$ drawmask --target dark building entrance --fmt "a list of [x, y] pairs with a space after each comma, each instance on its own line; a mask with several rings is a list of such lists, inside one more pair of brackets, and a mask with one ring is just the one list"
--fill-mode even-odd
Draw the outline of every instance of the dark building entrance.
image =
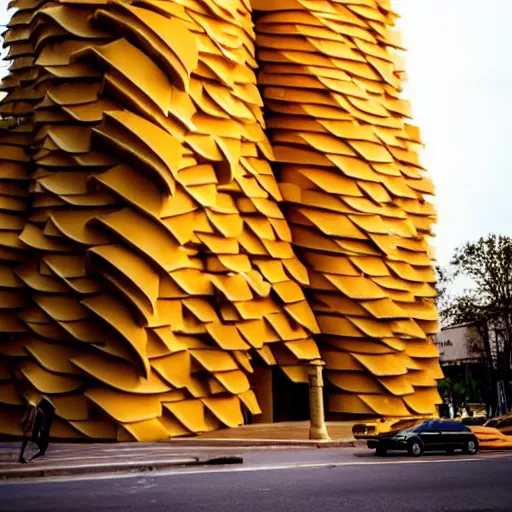
[[262, 414], [253, 418], [254, 423], [269, 423], [291, 421], [305, 421], [309, 420], [309, 385], [304, 383], [293, 383], [278, 366], [255, 366], [255, 372], [252, 379], [255, 393], [262, 410]]
[[273, 410], [274, 422], [295, 421], [302, 421], [309, 420], [310, 413], [309, 408], [309, 385], [301, 383], [293, 383], [284, 373], [279, 367], [272, 367], [273, 397]]

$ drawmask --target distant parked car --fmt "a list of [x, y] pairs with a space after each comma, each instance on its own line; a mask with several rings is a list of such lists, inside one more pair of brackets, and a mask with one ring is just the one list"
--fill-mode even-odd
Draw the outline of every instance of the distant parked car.
[[484, 425], [486, 427], [492, 427], [497, 429], [501, 432], [506, 435], [512, 435], [512, 414], [507, 414], [509, 415], [493, 418], [487, 421]]
[[376, 439], [380, 434], [410, 428], [417, 425], [423, 421], [432, 418], [420, 417], [410, 417], [406, 418], [400, 418], [384, 419], [371, 422], [362, 423], [358, 423], [353, 426], [352, 431], [354, 437], [359, 440], [364, 439]]
[[465, 425], [472, 426], [483, 426], [486, 422], [487, 421], [486, 417], [482, 416], [476, 416], [474, 417], [465, 417], [460, 419], [461, 423]]
[[496, 427], [501, 420], [504, 419], [504, 416], [498, 416], [500, 417], [495, 417], [490, 419], [485, 422], [483, 426], [488, 427], [496, 428]]
[[380, 434], [376, 439], [370, 439], [367, 444], [369, 448], [375, 448], [377, 455], [384, 456], [388, 451], [397, 450], [407, 451], [412, 456], [419, 457], [426, 451], [444, 451], [451, 454], [456, 450], [461, 450], [465, 453], [471, 455], [478, 452], [479, 446], [477, 437], [467, 426], [459, 422], [438, 420], [428, 420], [411, 427]]
[[466, 425], [470, 426], [483, 425], [487, 421], [485, 404], [474, 403], [466, 404], [466, 407], [462, 413], [461, 422]]
[[512, 415], [509, 415], [501, 421], [498, 425], [497, 427], [500, 432], [506, 435], [511, 436], [512, 436]]

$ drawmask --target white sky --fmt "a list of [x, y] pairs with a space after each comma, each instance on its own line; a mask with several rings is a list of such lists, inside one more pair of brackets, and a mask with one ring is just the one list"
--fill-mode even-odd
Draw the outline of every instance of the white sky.
[[402, 15], [401, 26], [408, 51], [407, 56], [407, 69], [409, 81], [406, 93], [412, 104], [415, 121], [421, 128], [426, 148], [422, 160], [430, 171], [436, 185], [439, 214], [436, 243], [438, 260], [444, 264], [449, 260], [456, 246], [492, 232], [512, 235], [512, 171], [508, 157], [508, 149], [512, 149], [509, 121], [512, 117], [510, 51], [512, 47], [512, 0], [394, 0], [394, 9]]
[[[435, 245], [440, 263], [447, 263], [456, 246], [492, 232], [512, 235], [512, 173], [508, 160], [508, 149], [512, 149], [512, 139], [508, 122], [512, 117], [510, 53], [512, 49], [512, 0], [394, 0], [394, 9], [402, 15], [401, 26], [408, 49], [407, 66], [409, 81], [405, 95], [412, 101], [415, 122], [421, 127], [426, 149], [422, 159], [430, 171], [437, 187], [437, 199], [440, 217]], [[0, 0], [0, 24], [6, 24], [5, 0]]]

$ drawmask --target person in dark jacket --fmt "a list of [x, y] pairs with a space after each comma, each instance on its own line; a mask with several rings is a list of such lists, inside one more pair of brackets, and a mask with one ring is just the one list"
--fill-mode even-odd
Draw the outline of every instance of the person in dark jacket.
[[37, 405], [29, 404], [25, 413], [21, 419], [21, 424], [23, 432], [23, 438], [19, 458], [19, 463], [25, 463], [24, 454], [28, 440], [32, 438], [38, 410]]
[[30, 405], [22, 419], [23, 437], [19, 458], [19, 463], [25, 463], [24, 454], [28, 440], [32, 440], [39, 448], [39, 452], [34, 455], [30, 460], [31, 461], [44, 455], [49, 445], [50, 433], [51, 426], [53, 419], [55, 407], [48, 399], [43, 398], [37, 406]]

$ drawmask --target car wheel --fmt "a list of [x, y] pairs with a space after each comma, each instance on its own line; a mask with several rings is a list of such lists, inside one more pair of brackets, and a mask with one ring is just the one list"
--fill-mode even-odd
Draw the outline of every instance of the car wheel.
[[408, 447], [408, 451], [409, 455], [416, 457], [418, 457], [422, 455], [424, 450], [423, 445], [418, 440], [414, 439], [409, 442]]
[[476, 440], [472, 440], [467, 442], [465, 447], [464, 451], [466, 454], [473, 455], [477, 453], [478, 451], [478, 444]]
[[376, 455], [381, 457], [385, 456], [387, 452], [386, 448], [381, 447], [377, 447], [379, 448], [376, 448]]

